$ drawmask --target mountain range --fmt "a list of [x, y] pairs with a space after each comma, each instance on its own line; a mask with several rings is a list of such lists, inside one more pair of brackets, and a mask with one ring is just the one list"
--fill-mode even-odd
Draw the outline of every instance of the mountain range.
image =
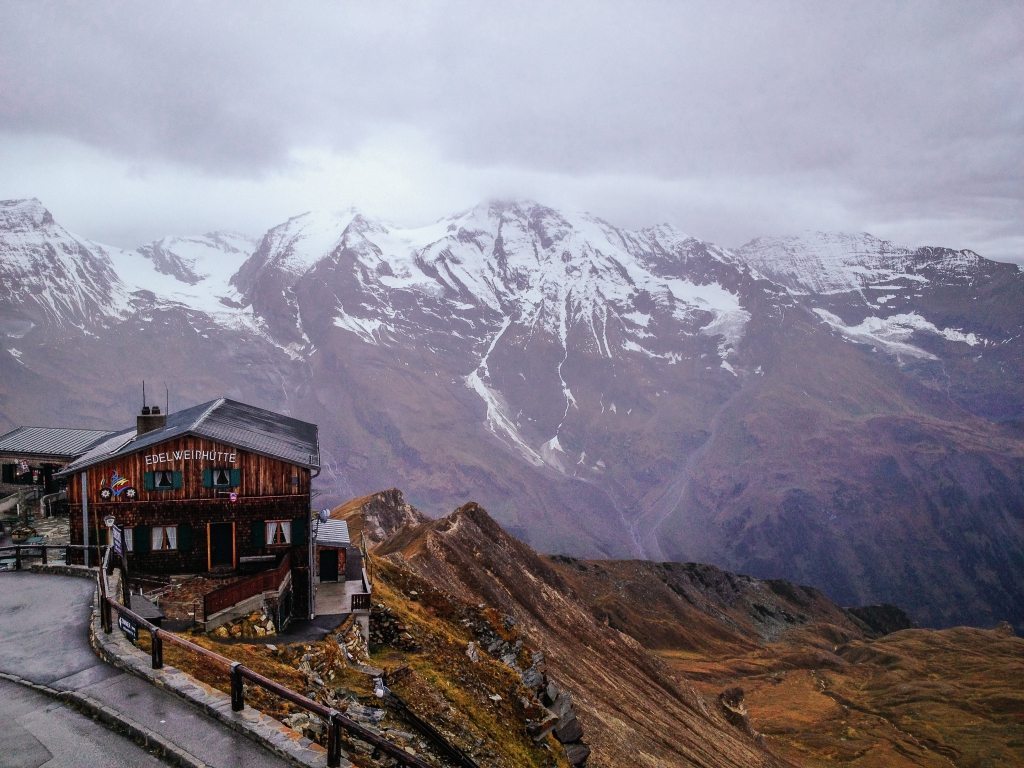
[[818, 233], [757, 239], [733, 250], [700, 240], [665, 225], [629, 231], [587, 214], [558, 211], [529, 201], [490, 202], [419, 228], [398, 227], [352, 211], [297, 215], [254, 240], [228, 233], [169, 238], [127, 251], [70, 234], [37, 200], [0, 201], [0, 427], [35, 424], [114, 428], [130, 423], [140, 403], [140, 382], [167, 388], [171, 410], [223, 394], [319, 423], [323, 464], [318, 487], [325, 503], [401, 484], [419, 508], [441, 512], [474, 498], [510, 531], [541, 551], [578, 556], [707, 562], [755, 576], [811, 583], [842, 604], [896, 603], [927, 625], [1024, 623], [1024, 276], [1020, 267], [987, 260], [970, 251], [931, 247], [907, 248], [864, 234]]

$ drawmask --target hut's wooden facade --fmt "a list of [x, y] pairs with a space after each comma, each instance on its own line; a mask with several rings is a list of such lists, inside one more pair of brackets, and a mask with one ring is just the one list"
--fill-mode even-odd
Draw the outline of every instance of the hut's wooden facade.
[[276, 566], [283, 557], [291, 557], [298, 609], [305, 600], [300, 585], [308, 583], [308, 538], [311, 504], [311, 479], [319, 465], [317, 426], [223, 398], [165, 417], [145, 411], [135, 429], [117, 433], [69, 465], [60, 475], [66, 479], [69, 499], [72, 544], [107, 544], [108, 532], [104, 519], [110, 516], [124, 533], [130, 571], [138, 573], [191, 573], [244, 571]]
[[[101, 462], [68, 478], [72, 544], [83, 542], [82, 482], [85, 478], [91, 542], [106, 543], [105, 517], [112, 514], [118, 527], [125, 528], [133, 566], [140, 571], [180, 573], [235, 569], [265, 555], [281, 554], [288, 546], [305, 547], [310, 509], [310, 469], [241, 449], [236, 446], [194, 438], [177, 438], [141, 451]], [[267, 531], [268, 522], [288, 523]], [[177, 526], [170, 535], [158, 529]]]

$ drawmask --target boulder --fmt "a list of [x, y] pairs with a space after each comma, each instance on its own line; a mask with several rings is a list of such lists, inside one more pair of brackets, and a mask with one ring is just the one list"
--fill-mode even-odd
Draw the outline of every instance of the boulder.
[[555, 736], [561, 743], [566, 744], [579, 741], [583, 735], [583, 729], [576, 717], [572, 714], [559, 720], [554, 730]]
[[585, 764], [590, 754], [590, 748], [585, 744], [581, 742], [575, 742], [573, 743], [564, 745], [566, 756], [570, 764], [574, 766], [581, 766]]

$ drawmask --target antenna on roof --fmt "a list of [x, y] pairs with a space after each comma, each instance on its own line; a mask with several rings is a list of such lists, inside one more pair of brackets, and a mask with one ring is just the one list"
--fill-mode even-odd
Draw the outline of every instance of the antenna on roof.
[[143, 402], [142, 404], [144, 408], [146, 405], [145, 385], [145, 381], [143, 379], [142, 384], [142, 389]]
[[165, 384], [165, 414], [169, 414], [169, 389]]

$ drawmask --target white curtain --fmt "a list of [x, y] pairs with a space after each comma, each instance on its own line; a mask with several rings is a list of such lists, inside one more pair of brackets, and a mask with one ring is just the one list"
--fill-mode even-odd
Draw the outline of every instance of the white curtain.
[[[152, 530], [151, 550], [155, 551], [159, 551], [167, 549], [172, 550], [176, 549], [176, 526], [168, 526], [164, 527], [156, 526]], [[165, 542], [165, 534], [166, 536], [166, 545]]]
[[268, 521], [266, 524], [266, 544], [269, 546], [291, 543], [290, 530], [290, 521]]

